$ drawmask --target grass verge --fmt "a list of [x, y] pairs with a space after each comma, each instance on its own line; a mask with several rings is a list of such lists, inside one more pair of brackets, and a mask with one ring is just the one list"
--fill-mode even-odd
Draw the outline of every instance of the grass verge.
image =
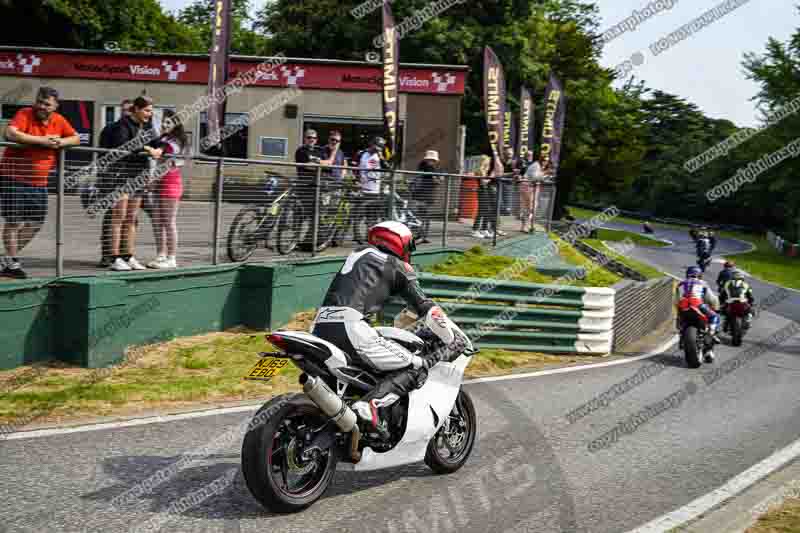
[[[568, 206], [568, 213], [579, 219], [589, 219], [601, 213], [601, 211], [597, 211], [575, 207]], [[644, 221], [643, 220], [622, 216], [617, 216], [612, 220], [615, 222], [637, 225], [642, 225]], [[688, 231], [688, 227], [680, 225], [660, 223], [656, 222], [650, 222], [650, 226], [671, 229], [683, 229]]]
[[[476, 246], [468, 250], [462, 255], [455, 255], [443, 262], [429, 267], [424, 271], [436, 274], [487, 279], [494, 279], [504, 272], [508, 272], [519, 259], [511, 257], [488, 255], [482, 247]], [[533, 265], [517, 273], [515, 268], [514, 275], [501, 278], [516, 281], [544, 284], [566, 284], [574, 286], [609, 287], [621, 279], [616, 275], [602, 268], [592, 267], [593, 263], [554, 234], [550, 237], [560, 244], [559, 253], [564, 260], [570, 264], [587, 268], [589, 274], [583, 279], [570, 279], [565, 281], [555, 277], [545, 275], [537, 271]]]
[[793, 258], [778, 253], [764, 236], [734, 232], [722, 231], [719, 236], [738, 239], [749, 243], [756, 247], [754, 251], [728, 256], [736, 262], [737, 266], [756, 277], [765, 281], [800, 290], [800, 258]]
[[[759, 279], [786, 287], [800, 290], [800, 258], [793, 258], [778, 253], [767, 240], [765, 236], [748, 233], [725, 231], [719, 231], [718, 236], [737, 239], [747, 242], [754, 246], [755, 250], [746, 253], [730, 255], [738, 266]], [[578, 218], [591, 218], [600, 212], [573, 207], [568, 207], [569, 213]], [[651, 223], [651, 226], [688, 231], [688, 227], [684, 226], [656, 223]], [[614, 221], [639, 225], [643, 224], [641, 220], [621, 216], [614, 219]]]
[[[281, 393], [300, 390], [297, 380], [300, 370], [290, 364], [268, 383], [241, 379], [257, 361], [259, 352], [273, 349], [265, 340], [265, 332], [236, 329], [226, 332], [205, 334], [132, 349], [127, 354], [125, 363], [108, 369], [86, 369], [53, 365], [40, 372], [31, 372], [31, 367], [21, 367], [11, 371], [0, 372], [0, 423], [7, 425], [0, 433], [12, 432], [36, 424], [69, 422], [91, 417], [133, 415], [158, 410], [211, 406], [233, 401], [264, 400]], [[479, 353], [467, 370], [467, 377], [507, 374], [520, 369], [532, 369], [597, 361], [593, 356], [565, 356], [497, 350], [487, 350]], [[295, 316], [292, 322], [280, 329], [307, 330], [316, 311], [308, 311]]]
[[670, 245], [667, 243], [635, 233], [620, 230], [598, 229], [597, 232], [597, 239], [603, 241], [611, 241], [615, 242], [622, 241], [629, 239], [638, 246], [653, 247], [665, 247]]
[[746, 530], [745, 533], [781, 533], [800, 532], [800, 499], [799, 498], [788, 499], [780, 506], [767, 512], [758, 519], [755, 524]]
[[602, 240], [590, 239], [584, 239], [583, 242], [596, 249], [603, 252], [608, 256], [617, 261], [642, 274], [648, 279], [655, 279], [665, 276], [663, 272], [649, 265], [626, 256], [619, 253], [607, 246]]

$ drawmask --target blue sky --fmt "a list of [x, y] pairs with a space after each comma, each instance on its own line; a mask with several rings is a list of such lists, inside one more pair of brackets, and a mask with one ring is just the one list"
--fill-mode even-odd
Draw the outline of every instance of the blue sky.
[[[640, 51], [645, 60], [631, 73], [651, 87], [678, 95], [696, 104], [708, 115], [714, 118], [726, 118], [743, 127], [755, 125], [758, 116], [753, 98], [759, 87], [746, 78], [741, 63], [745, 52], [763, 53], [768, 38], [773, 37], [784, 43], [800, 25], [800, 16], [794, 2], [789, 0], [751, 0], [688, 38], [656, 56], [650, 50], [650, 45], [719, 4], [721, 0], [658, 0], [673, 7], [664, 10], [608, 43], [604, 49], [601, 64], [611, 69]], [[641, 10], [655, 0], [597, 0], [602, 20], [601, 29], [605, 30], [630, 16], [634, 10]], [[168, 10], [176, 10], [189, 4], [191, 0], [159, 0]], [[263, 6], [267, 0], [250, 0], [255, 9]]]

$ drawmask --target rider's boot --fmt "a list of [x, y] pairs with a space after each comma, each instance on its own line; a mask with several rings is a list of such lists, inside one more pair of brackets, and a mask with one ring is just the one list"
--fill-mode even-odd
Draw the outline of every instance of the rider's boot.
[[711, 319], [710, 327], [710, 331], [712, 339], [715, 344], [721, 344], [722, 342], [719, 336], [719, 315], [718, 315]]
[[386, 421], [381, 419], [378, 412], [382, 401], [386, 399], [373, 399], [366, 401], [358, 401], [352, 404], [352, 409], [362, 421], [367, 422], [369, 427], [383, 440], [389, 440], [390, 435]]
[[388, 440], [390, 435], [386, 421], [381, 418], [379, 409], [390, 406], [412, 390], [421, 387], [427, 378], [427, 371], [423, 368], [418, 369], [408, 368], [394, 373], [381, 382], [358, 401], [354, 402], [351, 407], [360, 419], [375, 433], [384, 440]]

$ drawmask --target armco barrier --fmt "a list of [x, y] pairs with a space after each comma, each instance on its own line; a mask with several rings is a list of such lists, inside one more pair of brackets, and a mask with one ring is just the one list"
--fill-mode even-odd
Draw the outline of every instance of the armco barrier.
[[666, 322], [670, 321], [674, 323], [675, 291], [675, 281], [667, 276], [645, 282], [638, 282], [630, 280], [623, 280], [614, 285], [615, 295], [615, 318], [613, 352], [622, 353], [625, 349], [636, 341], [660, 328]]
[[[426, 294], [442, 304], [448, 314], [481, 348], [554, 353], [582, 353], [604, 355], [611, 353], [615, 307], [615, 290], [611, 288], [589, 288], [516, 282], [445, 276], [423, 273], [418, 276]], [[385, 310], [385, 317], [392, 317], [404, 307], [403, 301], [395, 300]]]

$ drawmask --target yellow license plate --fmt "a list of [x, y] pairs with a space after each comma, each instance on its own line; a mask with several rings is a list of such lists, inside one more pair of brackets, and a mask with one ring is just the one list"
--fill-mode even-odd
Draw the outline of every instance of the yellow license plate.
[[268, 381], [277, 374], [289, 363], [289, 359], [272, 357], [263, 357], [248, 373], [245, 377], [245, 379], [263, 380]]

